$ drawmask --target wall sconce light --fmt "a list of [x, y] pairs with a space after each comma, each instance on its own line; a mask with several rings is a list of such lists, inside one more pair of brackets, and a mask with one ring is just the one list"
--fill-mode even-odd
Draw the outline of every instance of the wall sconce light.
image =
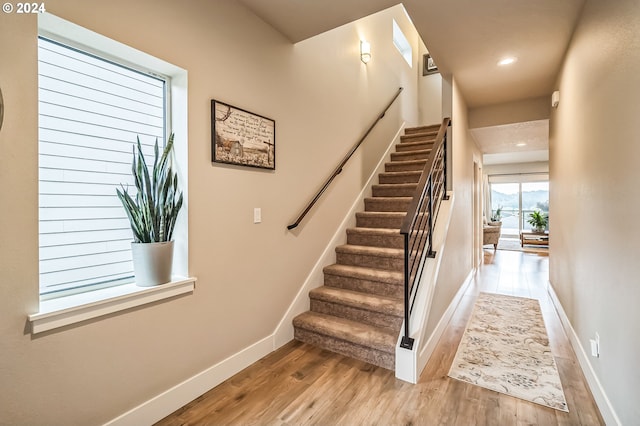
[[360, 45], [360, 49], [361, 61], [366, 64], [371, 60], [371, 48], [370, 43], [365, 40], [361, 40]]
[[554, 91], [552, 94], [552, 99], [551, 104], [553, 108], [557, 108], [559, 104], [560, 96], [560, 95], [559, 91]]

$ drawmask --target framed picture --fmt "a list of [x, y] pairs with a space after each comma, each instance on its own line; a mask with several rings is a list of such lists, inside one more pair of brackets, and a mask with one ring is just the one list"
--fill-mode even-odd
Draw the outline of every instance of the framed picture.
[[431, 74], [436, 73], [438, 72], [438, 68], [430, 54], [425, 54], [423, 57], [423, 75], [427, 75]]
[[212, 137], [212, 162], [270, 169], [275, 169], [275, 121], [271, 119], [219, 101], [211, 100]]

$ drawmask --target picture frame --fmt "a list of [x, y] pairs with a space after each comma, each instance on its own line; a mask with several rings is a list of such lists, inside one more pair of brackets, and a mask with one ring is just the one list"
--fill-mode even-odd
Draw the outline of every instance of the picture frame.
[[423, 57], [423, 76], [432, 74], [437, 73], [439, 72], [438, 68], [430, 54], [424, 54]]
[[213, 162], [275, 170], [275, 120], [217, 100], [211, 99], [212, 140], [211, 145]]

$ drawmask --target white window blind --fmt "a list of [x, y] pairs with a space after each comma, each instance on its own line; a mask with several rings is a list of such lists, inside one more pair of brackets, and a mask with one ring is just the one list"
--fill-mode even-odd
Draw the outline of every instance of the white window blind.
[[38, 52], [39, 74], [39, 196], [40, 294], [46, 298], [134, 281], [130, 247], [132, 236], [128, 220], [115, 191], [121, 183], [135, 191], [131, 174], [132, 147], [139, 135], [148, 159], [152, 158], [154, 141], [164, 142], [166, 131], [166, 79], [132, 69], [41, 37]]

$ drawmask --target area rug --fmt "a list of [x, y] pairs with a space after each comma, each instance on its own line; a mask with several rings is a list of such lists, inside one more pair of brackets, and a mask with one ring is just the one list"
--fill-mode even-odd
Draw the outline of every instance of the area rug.
[[500, 238], [497, 248], [498, 250], [521, 251], [525, 252], [534, 253], [547, 254], [549, 250], [547, 246], [533, 246], [525, 245], [523, 248], [520, 244], [520, 240], [516, 237], [517, 238]]
[[538, 300], [496, 294], [480, 293], [456, 354], [448, 375], [453, 378], [499, 392], [559, 410], [569, 412], [555, 361], [552, 355]]

